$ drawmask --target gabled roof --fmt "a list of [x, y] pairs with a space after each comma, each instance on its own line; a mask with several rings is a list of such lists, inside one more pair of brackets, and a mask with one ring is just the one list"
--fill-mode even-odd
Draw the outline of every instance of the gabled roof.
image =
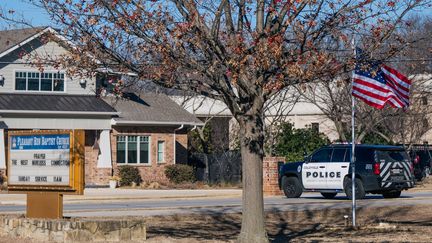
[[171, 99], [190, 113], [195, 115], [199, 117], [224, 116], [232, 117], [231, 113], [225, 104], [221, 101], [209, 98], [210, 97], [200, 96], [189, 97], [187, 96], [169, 96]]
[[49, 27], [34, 27], [36, 28], [31, 28], [17, 29], [0, 31], [0, 57], [1, 57], [7, 54], [23, 45], [36, 38], [44, 33], [48, 31], [55, 31]]
[[111, 96], [106, 97], [103, 99], [121, 114], [117, 117], [113, 118], [113, 125], [191, 125], [191, 126], [204, 124], [201, 121], [178, 105], [167, 96], [165, 94], [157, 93], [141, 93], [137, 94], [133, 93], [126, 93], [123, 97], [119, 98]]
[[[0, 31], [0, 58], [4, 57], [13, 51], [25, 45], [31, 41], [47, 33], [49, 33], [56, 37], [60, 41], [66, 44], [68, 48], [76, 48], [76, 45], [62, 35], [56, 30], [50, 27], [33, 27], [35, 28], [14, 29], [10, 30]], [[136, 73], [124, 73], [118, 72], [111, 70], [112, 73], [123, 74], [131, 76], [136, 76]], [[100, 60], [96, 59], [95, 60], [96, 63], [101, 64]], [[86, 53], [86, 55], [93, 57], [92, 53]]]
[[117, 111], [101, 99], [94, 96], [87, 95], [41, 94], [6, 93], [2, 93], [0, 96], [0, 114], [71, 114], [76, 115], [80, 114], [95, 115], [105, 115], [109, 116], [118, 114]]

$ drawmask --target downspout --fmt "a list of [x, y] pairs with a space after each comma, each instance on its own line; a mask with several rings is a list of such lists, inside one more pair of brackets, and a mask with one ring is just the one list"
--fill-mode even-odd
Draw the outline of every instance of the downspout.
[[174, 157], [173, 161], [175, 165], [176, 163], [176, 131], [178, 131], [184, 128], [184, 124], [181, 124], [181, 126], [175, 129], [173, 133], [174, 137], [173, 135], [173, 159]]

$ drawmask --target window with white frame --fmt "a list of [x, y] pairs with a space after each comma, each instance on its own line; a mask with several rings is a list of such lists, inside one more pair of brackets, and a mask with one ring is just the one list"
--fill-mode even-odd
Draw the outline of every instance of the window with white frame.
[[64, 73], [56, 72], [44, 72], [42, 73], [38, 72], [16, 71], [15, 74], [15, 90], [20, 91], [33, 91], [60, 92], [64, 92], [65, 88], [65, 77]]
[[158, 141], [157, 154], [157, 162], [162, 163], [166, 160], [164, 160], [165, 142], [163, 141]]
[[117, 164], [150, 164], [150, 147], [149, 140], [150, 142], [149, 136], [140, 136], [126, 135], [117, 136]]

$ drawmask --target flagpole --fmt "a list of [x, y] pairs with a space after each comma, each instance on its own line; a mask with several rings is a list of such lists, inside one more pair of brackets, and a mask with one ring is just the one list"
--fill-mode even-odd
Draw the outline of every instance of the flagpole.
[[[351, 120], [352, 132], [351, 160], [351, 164], [352, 194], [352, 226], [356, 228], [356, 206], [355, 175], [355, 96], [351, 95], [352, 101], [352, 112]], [[352, 43], [352, 47], [354, 51], [354, 57], [356, 57], [355, 42], [355, 40], [353, 36]], [[352, 87], [351, 94], [352, 94], [353, 89], [354, 81], [354, 75], [352, 75]], [[352, 74], [354, 74], [355, 70], [354, 71], [353, 69]]]

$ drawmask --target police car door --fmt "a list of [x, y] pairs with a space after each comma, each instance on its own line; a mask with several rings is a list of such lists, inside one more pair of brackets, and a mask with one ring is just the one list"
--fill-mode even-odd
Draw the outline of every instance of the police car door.
[[305, 189], [327, 189], [327, 178], [325, 177], [326, 173], [326, 168], [330, 161], [332, 150], [331, 148], [322, 148], [313, 153], [310, 157], [309, 161], [305, 161], [303, 164], [302, 173], [302, 179], [303, 185]]
[[332, 155], [331, 161], [332, 162], [327, 165], [327, 185], [328, 189], [343, 189], [343, 183], [344, 177], [348, 174], [349, 166], [349, 160], [350, 153], [349, 153], [347, 148], [334, 148]]

